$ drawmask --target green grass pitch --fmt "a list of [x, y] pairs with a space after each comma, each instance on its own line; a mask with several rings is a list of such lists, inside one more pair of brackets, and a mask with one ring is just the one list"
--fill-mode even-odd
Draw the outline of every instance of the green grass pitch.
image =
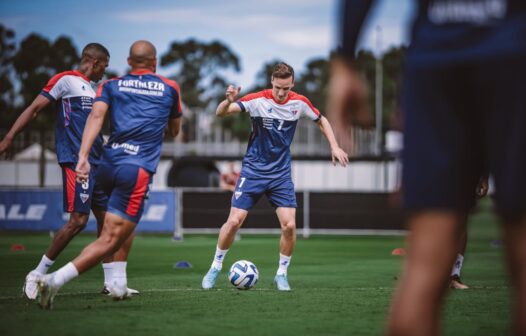
[[[23, 234], [2, 232], [0, 238], [0, 335], [129, 335], [378, 335], [383, 333], [390, 300], [403, 257], [391, 256], [392, 249], [403, 246], [403, 237], [319, 236], [299, 240], [289, 270], [289, 281], [294, 291], [287, 293], [277, 292], [271, 283], [277, 267], [279, 240], [277, 236], [245, 236], [234, 244], [228, 255], [216, 289], [200, 290], [201, 280], [210, 264], [216, 241], [216, 236], [186, 236], [183, 242], [173, 242], [169, 236], [137, 236], [129, 260], [128, 285], [141, 291], [140, 295], [124, 301], [116, 302], [99, 294], [103, 280], [101, 267], [95, 268], [63, 287], [57, 297], [53, 311], [42, 311], [35, 303], [22, 298], [21, 288], [25, 274], [36, 265], [50, 242], [47, 234]], [[450, 291], [444, 315], [444, 334], [449, 335], [504, 335], [510, 333], [510, 290], [502, 263], [502, 249], [491, 242], [500, 236], [494, 217], [489, 214], [489, 203], [471, 219], [468, 249], [463, 274], [464, 281], [472, 287], [468, 291]], [[230, 265], [238, 259], [248, 259], [256, 264], [260, 272], [260, 279], [255, 289], [241, 292], [229, 284], [226, 273]], [[93, 237], [90, 233], [75, 238], [56, 263], [53, 270], [73, 258]], [[174, 263], [182, 260], [192, 262], [193, 268], [176, 270]], [[10, 251], [13, 244], [24, 244], [25, 251]]]

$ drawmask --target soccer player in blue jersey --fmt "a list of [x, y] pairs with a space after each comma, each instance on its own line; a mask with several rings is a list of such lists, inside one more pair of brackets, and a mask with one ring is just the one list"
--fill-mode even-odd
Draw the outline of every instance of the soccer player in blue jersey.
[[[526, 61], [526, 2], [522, 0], [420, 0], [412, 32], [412, 40], [405, 61], [404, 95], [403, 100], [404, 120], [403, 186], [405, 207], [408, 211], [408, 225], [411, 232], [407, 240], [408, 252], [400, 281], [393, 299], [388, 326], [390, 335], [435, 335], [440, 333], [440, 314], [450, 270], [455, 257], [458, 238], [471, 205], [478, 177], [473, 174], [485, 161], [495, 183], [494, 203], [502, 222], [508, 269], [513, 287], [514, 331], [517, 335], [526, 335], [526, 190]], [[361, 26], [372, 1], [350, 0], [345, 2], [342, 24], [342, 44], [338, 58], [334, 60], [331, 82], [329, 112], [341, 134], [348, 125], [350, 104], [356, 96], [358, 77], [353, 69], [355, 49]]]
[[[30, 299], [35, 299], [37, 294], [37, 280], [47, 272], [61, 252], [76, 235], [85, 228], [91, 208], [96, 218], [99, 231], [103, 222], [104, 212], [101, 203], [101, 191], [94, 188], [94, 183], [78, 183], [75, 179], [75, 168], [78, 158], [77, 154], [79, 149], [83, 130], [88, 116], [90, 114], [95, 93], [91, 86], [90, 81], [96, 82], [100, 81], [108, 64], [110, 55], [105, 47], [97, 43], [90, 43], [83, 48], [78, 70], [62, 72], [52, 77], [34, 101], [26, 108], [0, 143], [0, 154], [8, 151], [15, 136], [19, 133], [47, 106], [52, 103], [57, 105], [58, 111], [55, 132], [56, 149], [58, 162], [62, 168], [64, 211], [70, 213], [70, 217], [68, 221], [56, 234], [50, 246], [35, 269], [26, 276], [24, 287], [24, 293]], [[98, 135], [89, 156], [90, 162], [96, 167], [100, 158], [103, 143], [102, 136]], [[106, 284], [111, 281], [112, 268], [114, 264], [113, 258], [107, 258], [103, 264]], [[115, 255], [115, 263], [125, 264], [131, 240]], [[130, 294], [138, 292], [130, 289]]]
[[[104, 82], [98, 89], [92, 111], [87, 121], [82, 140], [76, 172], [78, 180], [85, 184], [90, 179], [91, 165], [88, 158], [89, 153], [102, 127], [105, 115], [110, 110], [111, 133], [108, 143], [104, 145], [101, 163], [96, 174], [96, 182], [104, 192], [104, 206], [106, 210], [102, 231], [97, 240], [85, 247], [78, 257], [55, 272], [44, 276], [39, 282], [39, 304], [44, 308], [50, 309], [57, 291], [66, 283], [92, 267], [119, 249], [131, 236], [142, 214], [152, 177], [158, 165], [164, 133], [167, 128], [170, 135], [174, 137], [178, 134], [182, 116], [179, 88], [176, 82], [155, 74], [157, 62], [155, 48], [149, 41], [137, 41], [131, 45], [128, 61], [132, 71], [127, 75]], [[127, 294], [126, 269], [115, 269], [109, 288], [111, 295], [116, 298], [124, 298]]]
[[242, 225], [249, 211], [264, 193], [275, 210], [282, 229], [280, 244], [279, 266], [274, 280], [279, 290], [290, 291], [287, 272], [296, 240], [296, 200], [291, 174], [291, 162], [290, 147], [298, 120], [302, 114], [315, 121], [330, 144], [333, 164], [337, 161], [344, 167], [348, 162], [348, 155], [339, 147], [329, 123], [311, 103], [307, 98], [292, 91], [294, 84], [294, 72], [292, 67], [284, 63], [279, 63], [274, 68], [271, 79], [272, 89], [250, 94], [236, 101], [240, 88], [228, 87], [225, 100], [218, 105], [216, 115], [220, 117], [242, 112], [250, 113], [252, 121], [252, 129], [246, 154], [242, 163], [242, 169], [234, 191], [229, 217], [221, 228], [213, 262], [210, 269], [201, 282], [204, 289], [213, 288], [222, 267], [223, 260], [235, 237], [236, 233]]

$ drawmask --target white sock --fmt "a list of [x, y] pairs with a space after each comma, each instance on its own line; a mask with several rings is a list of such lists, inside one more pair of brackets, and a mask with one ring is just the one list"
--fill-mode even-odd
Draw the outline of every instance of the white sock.
[[463, 255], [459, 254], [458, 253], [457, 258], [455, 263], [453, 266], [451, 275], [460, 277], [461, 270], [463, 265], [463, 261], [464, 259]]
[[216, 251], [214, 257], [213, 264], [212, 262], [212, 267], [216, 268], [216, 269], [220, 270], [222, 269], [223, 261], [228, 251], [228, 249], [222, 250], [218, 248], [220, 247], [216, 247]]
[[113, 270], [113, 262], [109, 262], [111, 263], [102, 263], [102, 266], [104, 274], [104, 286], [106, 286], [106, 287], [111, 283]]
[[277, 273], [277, 275], [286, 275], [289, 264], [290, 264], [291, 256], [286, 256], [280, 253], [279, 263], [279, 267]]
[[38, 272], [42, 274], [47, 274], [47, 273], [49, 269], [54, 263], [54, 261], [50, 259], [45, 255], [44, 254], [40, 262], [35, 270]]
[[116, 291], [123, 291], [117, 296], [121, 296], [126, 294], [125, 293], [127, 286], [127, 276], [126, 272], [127, 262], [113, 262], [113, 268], [111, 284], [113, 290]]
[[72, 262], [70, 262], [64, 266], [57, 271], [51, 274], [53, 274], [52, 280], [55, 286], [61, 287], [66, 283], [73, 279], [79, 275], [78, 271]]

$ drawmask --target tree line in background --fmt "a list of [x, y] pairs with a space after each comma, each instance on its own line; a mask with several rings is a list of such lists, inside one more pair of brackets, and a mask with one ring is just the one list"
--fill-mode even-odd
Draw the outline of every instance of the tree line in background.
[[[53, 74], [75, 68], [79, 61], [79, 53], [71, 38], [62, 35], [53, 41], [34, 33], [27, 36], [17, 45], [14, 31], [0, 24], [0, 129], [7, 130], [26, 106], [31, 103]], [[173, 72], [169, 77], [175, 79], [181, 87], [183, 102], [191, 109], [212, 113], [217, 103], [224, 98], [225, 88], [231, 83], [225, 75], [226, 71], [241, 72], [240, 60], [236, 53], [220, 41], [205, 42], [192, 39], [184, 41], [173, 41], [166, 52], [159, 55], [159, 66]], [[310, 60], [301, 71], [296, 73], [295, 86], [294, 91], [307, 96], [323, 113], [326, 103], [328, 82], [330, 75], [329, 56], [325, 58], [315, 58]], [[394, 126], [398, 108], [398, 99], [404, 51], [404, 47], [391, 49], [382, 56], [383, 74], [383, 124]], [[374, 109], [375, 66], [377, 61], [371, 51], [360, 51], [357, 56], [356, 67], [363, 73], [369, 88], [369, 101], [370, 111]], [[223, 127], [230, 129], [233, 135], [241, 140], [247, 140], [250, 129], [248, 113], [238, 116], [225, 118], [220, 121]], [[270, 76], [273, 66], [281, 60], [275, 59], [265, 63], [257, 74], [253, 86], [243, 87], [243, 93], [270, 88]], [[52, 105], [27, 127], [31, 130], [46, 131], [53, 130], [55, 118]], [[190, 121], [185, 128], [186, 140], [192, 140], [194, 132], [188, 125], [196, 125]], [[111, 78], [120, 74], [108, 70], [107, 77]]]

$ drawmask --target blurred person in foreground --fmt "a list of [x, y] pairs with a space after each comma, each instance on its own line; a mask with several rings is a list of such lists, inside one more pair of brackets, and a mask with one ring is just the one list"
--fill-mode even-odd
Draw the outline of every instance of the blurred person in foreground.
[[[495, 183], [495, 205], [503, 225], [503, 238], [506, 248], [506, 260], [513, 289], [514, 333], [526, 336], [526, 208], [526, 80], [526, 1], [520, 0], [415, 0], [418, 7], [412, 31], [412, 39], [406, 59], [403, 102], [404, 120], [403, 182], [404, 204], [408, 214], [408, 227], [411, 233], [407, 239], [408, 253], [400, 280], [393, 298], [388, 323], [388, 333], [392, 335], [435, 335], [440, 333], [440, 315], [452, 266], [456, 255], [458, 239], [463, 227], [463, 219], [469, 211], [478, 177], [471, 173], [486, 162]], [[342, 42], [338, 56], [333, 60], [328, 113], [336, 131], [342, 136], [354, 111], [348, 107], [359, 105], [361, 84], [353, 65], [356, 43], [362, 24], [373, 1], [361, 0], [345, 1], [341, 26]]]
[[219, 104], [215, 114], [220, 117], [245, 112], [250, 114], [252, 121], [252, 130], [249, 140], [247, 151], [243, 159], [241, 172], [233, 194], [229, 216], [221, 228], [212, 265], [202, 281], [202, 288], [207, 289], [213, 288], [222, 268], [223, 261], [249, 211], [264, 193], [275, 210], [281, 226], [279, 265], [273, 281], [279, 291], [290, 291], [287, 273], [296, 241], [296, 199], [291, 173], [291, 159], [290, 148], [298, 120], [303, 114], [315, 122], [330, 144], [333, 165], [338, 161], [344, 168], [348, 162], [348, 155], [339, 147], [329, 123], [306, 97], [292, 91], [294, 84], [294, 69], [286, 63], [278, 63], [274, 68], [271, 77], [272, 88], [247, 95], [238, 100], [237, 97], [241, 88], [234, 88], [231, 84], [226, 91], [226, 99]]
[[[140, 40], [132, 44], [128, 60], [131, 70], [129, 74], [122, 77], [106, 81], [98, 88], [92, 112], [88, 118], [82, 139], [76, 171], [77, 179], [83, 183], [89, 180], [91, 166], [88, 158], [88, 154], [103, 124], [106, 113], [110, 110], [111, 120], [111, 135], [103, 150], [101, 163], [98, 169], [96, 182], [104, 193], [104, 201], [106, 212], [102, 231], [98, 239], [84, 248], [78, 257], [55, 272], [44, 276], [39, 282], [39, 304], [46, 309], [51, 309], [56, 293], [63, 285], [91, 268], [103, 259], [118, 250], [131, 236], [142, 214], [152, 178], [156, 170], [160, 157], [160, 152], [165, 130], [174, 138], [180, 130], [181, 106], [179, 88], [176, 82], [155, 74], [157, 62], [155, 47], [149, 42]], [[127, 289], [126, 268], [114, 269], [113, 278], [109, 288], [110, 294], [117, 299], [126, 297]]]
[[[90, 180], [83, 183], [76, 181], [75, 174], [75, 167], [77, 163], [82, 134], [87, 119], [91, 112], [93, 101], [95, 94], [90, 82], [97, 82], [101, 80], [108, 65], [110, 56], [108, 50], [102, 45], [98, 43], [89, 43], [83, 48], [78, 69], [59, 73], [53, 76], [35, 99], [22, 113], [0, 143], [0, 155], [9, 150], [15, 137], [45, 108], [50, 104], [55, 104], [58, 110], [55, 131], [55, 136], [57, 159], [62, 171], [63, 191], [63, 206], [64, 212], [70, 213], [68, 222], [56, 233], [51, 244], [35, 269], [31, 270], [26, 276], [23, 291], [26, 297], [32, 300], [36, 299], [37, 293], [37, 281], [46, 274], [56, 259], [74, 237], [86, 227], [91, 209], [97, 220], [99, 234], [104, 220], [105, 212], [101, 203], [101, 191], [95, 187], [93, 173]], [[114, 265], [125, 265], [132, 242], [130, 239], [116, 254], [105, 259], [102, 265], [104, 272], [104, 284], [103, 293], [107, 294], [107, 284], [111, 282]], [[89, 154], [89, 160], [96, 171], [101, 155], [103, 143], [102, 135], [98, 134]], [[128, 295], [139, 293], [135, 290], [128, 289]]]
[[[464, 290], [470, 287], [461, 281], [461, 272], [463, 267], [465, 254], [467, 246], [468, 234], [467, 226], [469, 214], [470, 211], [464, 214], [463, 222], [461, 226], [461, 230], [456, 251], [457, 251], [457, 255], [451, 271], [449, 286], [450, 288]], [[474, 210], [478, 199], [487, 195], [489, 187], [487, 174], [483, 173], [479, 180], [474, 194], [472, 197], [472, 205], [471, 210]]]

